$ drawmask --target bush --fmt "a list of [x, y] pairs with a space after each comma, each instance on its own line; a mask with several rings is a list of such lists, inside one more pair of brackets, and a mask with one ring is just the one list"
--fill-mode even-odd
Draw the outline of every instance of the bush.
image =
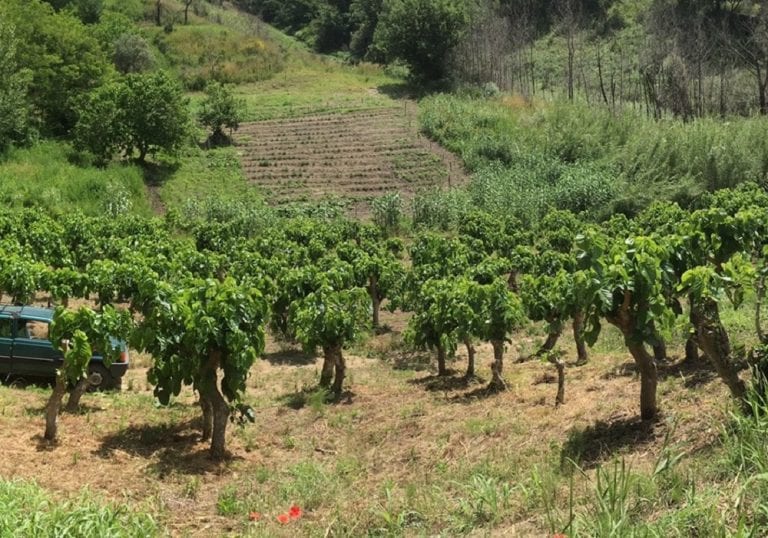
[[17, 42], [14, 29], [8, 24], [0, 20], [0, 151], [4, 150], [11, 143], [25, 142], [31, 133], [30, 118], [30, 105], [27, 98], [27, 91], [30, 81], [29, 72], [21, 68], [17, 60]]
[[385, 0], [374, 35], [374, 47], [384, 52], [388, 62], [398, 58], [403, 61], [410, 67], [411, 73], [419, 82], [439, 81], [447, 76], [447, 61], [449, 53], [461, 40], [470, 22], [470, 4], [463, 0]]
[[437, 95], [423, 99], [420, 111], [421, 129], [430, 137], [461, 156], [467, 168], [474, 173], [469, 189], [473, 202], [482, 208], [500, 214], [509, 212], [525, 221], [535, 220], [551, 206], [589, 214], [594, 218], [602, 218], [615, 211], [630, 215], [636, 214], [655, 199], [674, 200], [687, 207], [703, 192], [735, 186], [747, 180], [768, 186], [768, 141], [764, 135], [768, 119], [760, 117], [732, 119], [726, 122], [712, 119], [699, 119], [686, 123], [675, 121], [656, 121], [629, 111], [615, 116], [606, 110], [589, 108], [578, 104], [553, 103], [539, 108], [508, 106], [505, 98], [485, 99], [471, 93], [464, 96]]
[[371, 207], [373, 214], [373, 219], [374, 223], [387, 233], [395, 233], [399, 230], [401, 223], [403, 214], [402, 207], [402, 199], [399, 193], [390, 193], [371, 200]]
[[117, 69], [123, 74], [138, 73], [149, 70], [153, 64], [153, 59], [147, 42], [140, 36], [130, 33], [126, 33], [117, 38], [114, 47], [113, 61]]
[[109, 60], [97, 40], [93, 37], [91, 29], [68, 11], [54, 12], [50, 5], [38, 1], [20, 0], [3, 0], [0, 4], [0, 19], [15, 27], [16, 39], [25, 46], [17, 48], [17, 63], [30, 71], [33, 91], [29, 93], [31, 103], [41, 117], [44, 131], [59, 135], [67, 134], [76, 122], [75, 103], [74, 97], [87, 93], [102, 82], [104, 77], [109, 71]]

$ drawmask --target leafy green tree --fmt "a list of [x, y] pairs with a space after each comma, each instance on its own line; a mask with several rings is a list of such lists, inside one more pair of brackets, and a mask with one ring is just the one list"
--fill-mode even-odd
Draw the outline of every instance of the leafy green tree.
[[17, 48], [19, 44], [13, 26], [5, 21], [0, 20], [0, 152], [9, 144], [16, 142], [25, 142], [30, 136], [30, 107], [27, 96], [31, 73], [21, 67], [18, 61]]
[[57, 436], [57, 419], [63, 397], [69, 385], [76, 385], [87, 375], [94, 348], [99, 350], [107, 367], [118, 358], [123, 350], [115, 348], [112, 343], [114, 338], [127, 340], [133, 326], [132, 319], [128, 311], [121, 311], [108, 307], [97, 313], [87, 307], [82, 307], [77, 310], [68, 310], [63, 307], [58, 307], [55, 312], [48, 336], [54, 347], [62, 352], [64, 356], [62, 364], [57, 373], [55, 386], [46, 407], [46, 426], [44, 436], [46, 440], [55, 441]]
[[124, 110], [120, 107], [126, 87], [121, 82], [111, 82], [101, 86], [90, 93], [81, 100], [76, 109], [79, 117], [72, 133], [73, 137], [73, 146], [80, 151], [88, 151], [95, 156], [97, 165], [106, 165], [125, 142]]
[[468, 27], [470, 20], [470, 4], [465, 0], [384, 0], [382, 13], [379, 18], [374, 37], [375, 44], [382, 50], [389, 61], [397, 59], [404, 61], [410, 68], [412, 76], [422, 82], [436, 81], [445, 78], [448, 73], [448, 58], [451, 51], [461, 40]]
[[595, 342], [600, 332], [602, 318], [617, 327], [623, 335], [625, 344], [637, 365], [641, 382], [640, 401], [641, 419], [646, 420], [653, 419], [657, 413], [656, 389], [657, 385], [657, 369], [654, 359], [645, 348], [646, 344], [653, 346], [659, 342], [659, 328], [669, 327], [674, 319], [674, 314], [668, 302], [675, 280], [670, 261], [672, 250], [669, 243], [642, 236], [612, 241], [599, 233], [591, 231], [578, 239], [580, 267], [587, 272], [585, 296], [589, 298], [585, 316], [587, 321], [586, 340], [590, 345]]
[[327, 53], [339, 50], [349, 43], [350, 35], [348, 17], [347, 13], [342, 12], [337, 6], [327, 4], [318, 6], [316, 15], [308, 29], [312, 36], [314, 41], [313, 45], [315, 50], [322, 53]]
[[17, 39], [25, 45], [17, 49], [17, 62], [30, 71], [32, 79], [29, 89], [29, 100], [41, 117], [43, 130], [58, 135], [67, 134], [77, 120], [75, 110], [76, 98], [100, 85], [110, 69], [107, 56], [91, 33], [90, 29], [68, 11], [55, 12], [51, 6], [38, 0], [6, 0], [0, 4], [0, 18], [15, 26]]
[[387, 298], [391, 298], [401, 287], [405, 272], [401, 263], [396, 254], [387, 248], [388, 244], [378, 239], [360, 239], [359, 244], [351, 243], [337, 247], [336, 252], [339, 258], [351, 264], [355, 275], [355, 284], [368, 290], [372, 304], [372, 326], [374, 330], [379, 328], [380, 313], [382, 301]]
[[98, 24], [92, 26], [92, 33], [101, 45], [103, 51], [108, 55], [112, 55], [115, 50], [115, 45], [119, 38], [127, 34], [136, 34], [138, 29], [134, 22], [127, 16], [121, 13], [110, 10], [105, 12]]
[[324, 360], [321, 373], [320, 386], [324, 388], [330, 388], [337, 397], [341, 395], [346, 371], [346, 364], [343, 357], [343, 347], [357, 339], [369, 325], [370, 299], [364, 288], [355, 288], [338, 290], [324, 283], [316, 290], [291, 306], [290, 323], [295, 329], [297, 339], [310, 351], [319, 347], [323, 349]]
[[67, 10], [72, 12], [81, 20], [86, 24], [93, 24], [98, 22], [101, 16], [104, 6], [103, 0], [45, 0], [57, 10]]
[[162, 151], [173, 154], [181, 145], [188, 133], [189, 121], [188, 101], [181, 86], [162, 70], [154, 73], [129, 75], [125, 80], [126, 90], [120, 103], [123, 114], [122, 122], [125, 127], [125, 139], [122, 144], [127, 156], [138, 152], [138, 161], [143, 163], [147, 155]]
[[372, 61], [382, 61], [383, 59], [379, 51], [373, 46], [374, 42], [374, 36], [378, 22], [379, 15], [382, 9], [383, 0], [352, 0], [350, 7], [350, 21], [352, 34], [350, 40], [350, 50], [353, 56], [359, 59], [364, 59]]
[[151, 52], [147, 43], [142, 37], [133, 33], [124, 33], [116, 39], [114, 44], [113, 61], [116, 68], [123, 74], [136, 73], [140, 73], [149, 70], [153, 64], [153, 60]]
[[480, 331], [479, 335], [481, 339], [490, 342], [493, 348], [494, 358], [492, 365], [492, 378], [488, 385], [489, 390], [500, 391], [506, 389], [506, 384], [502, 376], [505, 345], [508, 341], [509, 335], [513, 330], [520, 327], [526, 319], [521, 302], [517, 295], [508, 289], [508, 284], [502, 279], [498, 279], [492, 283], [482, 286], [480, 302], [481, 306], [480, 314], [482, 321], [479, 325]]
[[229, 141], [229, 136], [223, 130], [227, 129], [231, 135], [232, 130], [237, 130], [242, 119], [245, 105], [244, 99], [235, 98], [233, 87], [216, 82], [210, 82], [206, 88], [206, 97], [202, 102], [198, 120], [211, 131], [208, 141], [218, 146]]
[[97, 89], [80, 102], [78, 107], [79, 119], [73, 132], [75, 147], [87, 150], [94, 154], [101, 163], [108, 162], [116, 151], [121, 151], [128, 158], [138, 153], [138, 162], [143, 163], [147, 155], [162, 151], [172, 154], [181, 146], [188, 132], [189, 116], [186, 99], [180, 86], [163, 71], [154, 73], [129, 75], [123, 80], [105, 85]]
[[203, 440], [211, 440], [210, 454], [213, 459], [222, 459], [226, 454], [226, 430], [233, 408], [252, 420], [252, 411], [241, 403], [249, 371], [255, 360], [264, 351], [265, 339], [264, 326], [267, 318], [268, 304], [260, 291], [255, 288], [240, 285], [230, 278], [223, 280], [198, 280], [178, 290], [166, 283], [147, 282], [137, 294], [142, 296], [143, 318], [136, 331], [134, 341], [137, 347], [152, 354], [154, 362], [147, 376], [155, 386], [154, 394], [162, 404], [168, 404], [172, 396], [179, 394], [183, 385], [190, 385], [199, 392], [203, 419]]
[[465, 304], [455, 304], [454, 299], [454, 284], [452, 280], [444, 279], [428, 279], [421, 287], [412, 301], [413, 314], [409, 320], [405, 335], [406, 341], [418, 348], [436, 350], [438, 369], [438, 376], [447, 376], [449, 373], [446, 366], [446, 358], [454, 354], [456, 349], [458, 336], [457, 331], [458, 317], [462, 315], [461, 307], [469, 306]]

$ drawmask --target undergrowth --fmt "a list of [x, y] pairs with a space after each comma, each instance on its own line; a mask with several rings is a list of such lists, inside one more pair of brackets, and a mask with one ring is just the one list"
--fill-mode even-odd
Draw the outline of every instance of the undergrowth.
[[103, 169], [90, 166], [86, 163], [78, 163], [76, 155], [67, 143], [47, 141], [28, 148], [11, 150], [4, 156], [0, 156], [0, 202], [5, 208], [38, 207], [43, 211], [53, 214], [62, 214], [78, 209], [89, 215], [115, 214], [125, 212], [148, 216], [151, 212], [146, 198], [142, 169], [133, 164], [115, 163]]
[[587, 213], [594, 218], [605, 218], [616, 212], [635, 214], [656, 199], [670, 199], [686, 205], [703, 193], [749, 181], [765, 184], [768, 177], [768, 144], [763, 134], [767, 125], [765, 118], [700, 119], [687, 123], [676, 121], [655, 121], [635, 111], [629, 110], [615, 115], [604, 109], [564, 103], [511, 106], [502, 98], [486, 99], [453, 95], [438, 95], [422, 100], [420, 118], [422, 130], [430, 137], [461, 157], [474, 176], [467, 192], [472, 204], [495, 213], [510, 213], [524, 220], [536, 220], [552, 207]]

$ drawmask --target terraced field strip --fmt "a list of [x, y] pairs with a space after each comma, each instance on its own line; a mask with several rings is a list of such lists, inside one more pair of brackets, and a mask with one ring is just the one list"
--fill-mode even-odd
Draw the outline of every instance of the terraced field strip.
[[366, 213], [369, 199], [391, 192], [399, 192], [408, 200], [420, 189], [447, 186], [465, 181], [463, 169], [456, 163], [451, 161], [432, 144], [418, 134], [413, 113], [405, 106], [381, 107], [254, 122], [241, 125], [237, 137], [243, 171], [248, 179], [259, 186], [274, 204], [316, 200], [333, 196], [349, 199], [356, 214]]

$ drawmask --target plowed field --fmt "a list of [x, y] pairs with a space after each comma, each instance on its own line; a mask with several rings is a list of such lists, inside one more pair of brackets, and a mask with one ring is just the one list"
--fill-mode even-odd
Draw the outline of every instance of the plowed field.
[[400, 192], [408, 200], [418, 189], [455, 184], [464, 180], [463, 169], [442, 150], [419, 135], [412, 112], [405, 106], [375, 108], [248, 123], [241, 126], [237, 137], [244, 173], [250, 181], [260, 186], [274, 204], [316, 200], [332, 196], [350, 199], [355, 212], [366, 212], [369, 199], [391, 192]]

